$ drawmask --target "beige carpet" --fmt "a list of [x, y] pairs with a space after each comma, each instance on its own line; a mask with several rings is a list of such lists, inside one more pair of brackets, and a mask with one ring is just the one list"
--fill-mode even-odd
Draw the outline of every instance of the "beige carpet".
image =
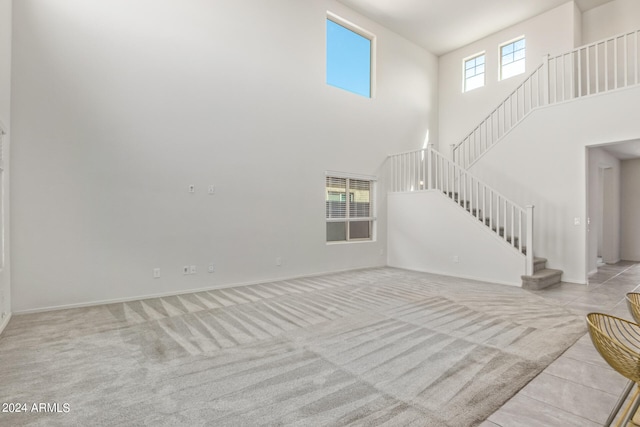
[[[481, 422], [587, 331], [582, 318], [521, 289], [386, 268], [380, 268], [140, 301], [14, 317], [0, 339], [0, 402], [27, 403], [28, 413], [0, 413], [0, 425], [85, 426], [138, 425], [161, 426], [325, 426], [353, 425], [372, 426], [473, 426]], [[58, 403], [59, 412], [31, 412], [33, 403]]]

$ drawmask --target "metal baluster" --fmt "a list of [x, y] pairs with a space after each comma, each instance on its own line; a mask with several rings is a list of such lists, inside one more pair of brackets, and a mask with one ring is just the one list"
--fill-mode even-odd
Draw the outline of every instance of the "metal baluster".
[[565, 81], [566, 77], [566, 73], [565, 58], [563, 54], [560, 58], [561, 58], [562, 64], [562, 72], [561, 79], [562, 85], [561, 83], [562, 93], [562, 97], [561, 101], [565, 101], [566, 86]]
[[637, 31], [633, 34], [635, 34], [635, 39], [634, 46], [633, 55], [635, 59], [634, 61], [635, 63], [635, 84], [638, 84], [638, 33]]
[[578, 67], [577, 65], [578, 73], [578, 96], [581, 97], [582, 95], [582, 62], [581, 55], [582, 49], [581, 49], [577, 51], [578, 61]]
[[515, 207], [512, 203], [511, 208], [511, 240], [512, 238], [511, 244], [513, 247], [517, 247], [515, 240]]
[[507, 200], [505, 199], [503, 199], [503, 215], [504, 229], [503, 236], [506, 241], [507, 238], [507, 232], [508, 228], [507, 217]]
[[[605, 83], [604, 90], [609, 90], [609, 80], [607, 76], [609, 72], [609, 67], [607, 64], [609, 63], [607, 51], [607, 42], [604, 42], [604, 79]], [[598, 49], [598, 44], [596, 44], [596, 61], [595, 59], [596, 65], [596, 93], [600, 92], [600, 56], [598, 53], [600, 49]]]
[[628, 86], [628, 51], [627, 34], [625, 34], [624, 37], [624, 87]]
[[522, 231], [522, 220], [523, 214], [521, 209], [518, 209], [518, 249], [521, 253], [522, 251], [523, 240]]
[[590, 50], [588, 46], [586, 49], [586, 63], [587, 67], [586, 71], [587, 91], [587, 95], [590, 95], [591, 91], [590, 68]]
[[614, 38], [614, 74], [614, 89], [618, 89], [618, 37]]
[[486, 224], [486, 212], [487, 214], [486, 207], [486, 188], [483, 184], [482, 189], [482, 210], [484, 217], [482, 218], [484, 223]]

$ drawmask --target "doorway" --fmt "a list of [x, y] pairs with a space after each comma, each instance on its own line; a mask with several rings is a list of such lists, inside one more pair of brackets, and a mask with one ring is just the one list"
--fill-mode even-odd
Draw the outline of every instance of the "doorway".
[[614, 169], [609, 166], [600, 166], [598, 171], [599, 189], [599, 219], [597, 241], [597, 255], [599, 262], [612, 264], [618, 261], [619, 252], [617, 246], [618, 242], [615, 236], [618, 223], [615, 206], [619, 201], [614, 197], [615, 191]]

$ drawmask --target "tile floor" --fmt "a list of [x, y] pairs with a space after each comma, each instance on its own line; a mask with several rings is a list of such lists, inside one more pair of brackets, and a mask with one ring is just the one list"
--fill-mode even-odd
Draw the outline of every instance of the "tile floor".
[[[587, 333], [546, 369], [497, 411], [490, 416], [480, 427], [564, 427], [573, 426], [588, 427], [602, 426], [616, 402], [627, 380], [608, 366], [595, 349]], [[563, 283], [547, 289], [531, 292], [586, 315], [590, 312], [601, 312], [632, 320], [626, 306], [625, 297], [626, 292], [640, 291], [640, 263], [622, 262], [614, 265], [602, 265], [595, 274], [591, 276], [588, 285]]]

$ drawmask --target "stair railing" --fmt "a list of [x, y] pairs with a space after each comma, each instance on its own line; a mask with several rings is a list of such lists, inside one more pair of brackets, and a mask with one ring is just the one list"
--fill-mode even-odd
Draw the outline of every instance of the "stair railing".
[[475, 128], [458, 144], [452, 146], [452, 157], [456, 163], [462, 166], [466, 169], [489, 148], [505, 135], [533, 110], [538, 107], [545, 104], [545, 68], [543, 63], [528, 77], [497, 107]]
[[541, 106], [569, 101], [576, 98], [593, 95], [639, 84], [640, 80], [639, 60], [640, 54], [639, 31], [624, 33], [583, 46], [566, 53], [552, 57], [545, 55], [541, 64], [495, 109], [459, 143], [452, 146], [451, 158], [465, 169], [469, 167], [485, 152], [533, 111]]
[[516, 250], [525, 255], [526, 263], [525, 274], [529, 275], [533, 274], [533, 206], [521, 207], [475, 177], [465, 169], [450, 160], [437, 151], [431, 145], [427, 148], [388, 156], [389, 192], [408, 192], [430, 190], [440, 191], [480, 221]]
[[624, 33], [577, 48], [569, 52], [548, 59], [548, 75], [549, 103], [552, 104], [636, 85], [640, 82], [639, 65], [639, 30], [631, 32]]

